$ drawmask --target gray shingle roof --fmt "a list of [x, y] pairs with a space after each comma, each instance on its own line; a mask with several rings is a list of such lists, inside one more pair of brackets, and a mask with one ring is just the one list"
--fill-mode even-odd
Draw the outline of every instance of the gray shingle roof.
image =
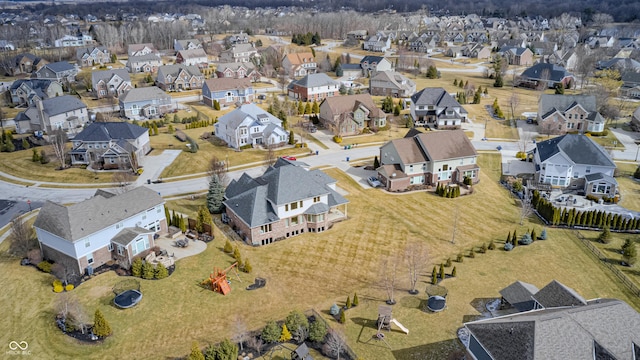
[[102, 197], [103, 192], [97, 192], [95, 196], [79, 203], [67, 206], [48, 201], [43, 206], [34, 224], [38, 228], [58, 236], [70, 242], [74, 242], [96, 232], [156, 206], [165, 203], [157, 192], [143, 186], [119, 195], [110, 197]]
[[546, 308], [566, 306], [572, 306], [587, 305], [587, 301], [574, 290], [555, 280], [554, 280], [534, 294], [534, 299], [541, 305]]
[[457, 107], [461, 108], [461, 113], [468, 113], [462, 107], [445, 89], [441, 88], [425, 88], [411, 96], [412, 102], [417, 105], [433, 105], [439, 107]]
[[588, 174], [584, 176], [587, 182], [590, 182], [598, 180], [606, 180], [607, 182], [617, 184], [617, 180], [613, 177], [609, 175], [605, 174], [599, 172], [599, 173]]
[[130, 82], [130, 76], [126, 69], [114, 69], [110, 70], [92, 71], [92, 84], [96, 84], [98, 82], [102, 80], [107, 81], [111, 79], [113, 75], [116, 75], [122, 79], [123, 81]]
[[[557, 82], [561, 81], [564, 77], [574, 76], [564, 68], [555, 64], [543, 63], [539, 63], [525, 70], [521, 75], [521, 76], [532, 79], [543, 79], [543, 75], [546, 78], [543, 80], [549, 80]], [[548, 73], [548, 78], [546, 77]]]
[[170, 99], [170, 95], [169, 95], [159, 88], [155, 86], [150, 87], [134, 88], [126, 92], [120, 99], [123, 103], [157, 99], [161, 98]]
[[231, 129], [235, 129], [248, 117], [257, 122], [259, 118], [263, 119], [265, 115], [269, 123], [274, 124], [281, 127], [282, 121], [279, 119], [253, 103], [244, 104], [240, 107], [220, 117], [218, 121], [221, 125]]
[[161, 61], [161, 59], [157, 54], [153, 53], [142, 55], [129, 57], [128, 62], [131, 63], [141, 62], [156, 61]]
[[605, 150], [588, 137], [584, 135], [574, 134], [568, 134], [538, 143], [536, 143], [536, 149], [542, 162], [561, 152], [565, 154], [568, 158], [576, 164], [600, 166], [615, 167], [615, 164]]
[[74, 68], [74, 66], [68, 62], [64, 61], [60, 61], [62, 62], [58, 62], [50, 63], [44, 66], [52, 70], [53, 72], [58, 73], [67, 71], [75, 69]]
[[63, 96], [55, 97], [47, 99], [42, 101], [43, 111], [50, 116], [52, 116], [79, 109], [86, 109], [86, 105], [81, 101], [77, 97], [69, 95], [65, 95]]
[[593, 359], [595, 342], [616, 359], [633, 360], [633, 346], [640, 341], [640, 314], [623, 301], [612, 299], [601, 299], [584, 306], [556, 308], [532, 311], [469, 323], [465, 325], [495, 360], [510, 359], [543, 359], [548, 360]]
[[85, 127], [82, 132], [75, 136], [74, 140], [89, 141], [108, 141], [114, 139], [126, 139], [131, 140], [136, 139], [148, 131], [146, 128], [125, 122], [94, 122]]
[[583, 107], [587, 112], [595, 112], [597, 109], [595, 96], [591, 95], [562, 95], [542, 94], [539, 100], [538, 112], [542, 114], [546, 113], [555, 109], [564, 112], [577, 104]]
[[157, 71], [158, 79], [164, 80], [167, 75], [170, 75], [175, 78], [178, 75], [181, 70], [185, 71], [188, 75], [193, 76], [203, 76], [197, 66], [193, 65], [189, 66], [182, 64], [173, 64], [171, 65], [165, 65], [158, 67], [158, 73]]
[[125, 246], [129, 245], [137, 237], [142, 234], [149, 234], [154, 232], [140, 227], [134, 227], [132, 228], [125, 228], [110, 240], [117, 244]]
[[323, 73], [315, 73], [313, 74], [309, 74], [302, 78], [297, 80], [292, 81], [290, 86], [295, 84], [303, 87], [310, 88], [325, 86], [338, 85], [338, 82], [330, 78], [327, 74]]
[[10, 90], [15, 90], [24, 84], [30, 88], [34, 90], [41, 90], [45, 89], [49, 87], [53, 81], [48, 79], [18, 79], [11, 84]]
[[501, 290], [500, 293], [504, 299], [508, 301], [511, 304], [515, 304], [534, 300], [533, 299], [533, 295], [538, 292], [538, 288], [531, 284], [519, 281], [516, 281], [507, 287]]

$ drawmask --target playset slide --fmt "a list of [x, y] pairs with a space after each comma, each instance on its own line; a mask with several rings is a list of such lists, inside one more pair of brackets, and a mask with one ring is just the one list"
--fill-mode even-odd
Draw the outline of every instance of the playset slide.
[[394, 324], [404, 332], [407, 334], [409, 333], [409, 330], [405, 327], [399, 322], [395, 319], [391, 319], [391, 322]]

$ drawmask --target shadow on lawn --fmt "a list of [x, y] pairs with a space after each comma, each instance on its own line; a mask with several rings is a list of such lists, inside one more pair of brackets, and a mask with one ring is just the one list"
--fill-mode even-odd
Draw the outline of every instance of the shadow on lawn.
[[391, 351], [394, 357], [399, 360], [409, 360], [444, 359], [451, 360], [464, 359], [464, 348], [458, 339], [454, 338], [449, 340], [407, 348]]

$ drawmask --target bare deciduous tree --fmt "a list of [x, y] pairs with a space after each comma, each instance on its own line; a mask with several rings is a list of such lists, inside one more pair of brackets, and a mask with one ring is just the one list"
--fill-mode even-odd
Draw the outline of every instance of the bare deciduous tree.
[[260, 337], [256, 336], [252, 336], [248, 338], [246, 342], [248, 347], [255, 350], [258, 354], [259, 356], [261, 355], [261, 351], [264, 345], [263, 341]]
[[269, 144], [264, 145], [266, 149], [265, 158], [265, 163], [267, 167], [270, 167], [274, 165], [277, 159], [276, 153], [275, 150], [275, 146], [272, 142], [270, 138], [269, 140]]
[[71, 293], [61, 293], [56, 302], [55, 308], [57, 313], [67, 325], [71, 325], [82, 332], [83, 334], [86, 333], [90, 319], [89, 315], [82, 306], [75, 295]]
[[419, 277], [429, 260], [428, 251], [424, 243], [420, 242], [407, 243], [405, 250], [405, 260], [408, 270], [410, 286], [410, 294], [418, 294], [416, 287]]
[[63, 282], [65, 286], [72, 281], [77, 274], [77, 270], [78, 264], [69, 258], [65, 257], [63, 258], [57, 259], [56, 263], [52, 267], [52, 272], [57, 278]]
[[511, 111], [511, 115], [512, 120], [515, 119], [515, 115], [518, 107], [520, 103], [520, 99], [517, 93], [513, 91], [509, 99], [509, 104]]
[[10, 242], [9, 253], [13, 255], [22, 257], [27, 255], [27, 253], [37, 245], [35, 238], [33, 229], [24, 222], [23, 218], [19, 216], [15, 216], [11, 221], [10, 234], [9, 238]]
[[49, 142], [51, 145], [55, 155], [60, 164], [60, 169], [66, 168], [66, 143], [68, 139], [66, 133], [62, 129], [58, 129], [53, 131], [49, 134]]
[[529, 191], [525, 190], [524, 197], [521, 201], [520, 221], [520, 225], [523, 225], [524, 219], [530, 216], [533, 212], [533, 207], [531, 201], [531, 197], [528, 192]]
[[337, 358], [339, 360], [340, 356], [344, 349], [346, 344], [345, 336], [339, 330], [333, 329], [329, 329], [327, 335], [326, 341], [323, 347], [323, 352], [327, 355]]
[[117, 185], [112, 189], [114, 193], [119, 194], [125, 193], [130, 190], [134, 187], [136, 178], [134, 174], [129, 170], [125, 171], [118, 171], [113, 174], [112, 178], [112, 182]]
[[248, 341], [248, 331], [246, 323], [240, 316], [236, 316], [234, 323], [234, 335], [231, 341], [238, 342], [240, 349], [240, 351], [244, 351], [244, 343]]
[[220, 159], [215, 155], [210, 159], [208, 168], [207, 172], [210, 179], [214, 174], [218, 176], [218, 178], [223, 185], [227, 183], [228, 179], [228, 166], [227, 162]]
[[400, 261], [399, 257], [397, 253], [392, 253], [382, 260], [381, 274], [382, 283], [384, 287], [387, 294], [387, 304], [396, 304], [394, 294], [397, 283], [397, 274]]

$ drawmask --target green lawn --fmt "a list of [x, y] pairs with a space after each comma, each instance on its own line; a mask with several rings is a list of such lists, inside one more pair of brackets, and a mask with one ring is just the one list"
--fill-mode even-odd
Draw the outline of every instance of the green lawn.
[[[347, 192], [349, 219], [320, 234], [307, 233], [263, 247], [254, 247], [238, 244], [244, 259], [250, 259], [254, 274], [240, 274], [242, 283], [231, 277], [233, 291], [225, 297], [197, 286], [216, 267], [227, 267], [233, 260], [221, 251], [225, 239], [219, 229], [215, 230], [216, 238], [204, 253], [177, 261], [177, 270], [170, 278], [158, 281], [141, 280], [144, 298], [136, 308], [119, 310], [110, 305], [113, 285], [123, 279], [112, 273], [101, 274], [73, 290], [90, 313], [100, 308], [114, 329], [114, 335], [101, 344], [91, 345], [80, 344], [60, 333], [53, 322], [55, 299], [60, 296], [51, 291], [51, 275], [41, 273], [33, 268], [20, 266], [17, 259], [1, 258], [0, 268], [4, 281], [0, 307], [11, 310], [0, 325], [0, 342], [6, 343], [15, 339], [27, 341], [34, 356], [41, 357], [54, 353], [58, 359], [76, 358], [97, 359], [110, 358], [133, 359], [155, 357], [171, 358], [186, 356], [194, 339], [202, 346], [233, 336], [234, 322], [240, 319], [252, 330], [260, 329], [266, 321], [283, 319], [290, 311], [314, 308], [324, 314], [334, 302], [340, 304], [357, 291], [361, 305], [348, 311], [346, 325], [332, 324], [345, 332], [352, 347], [363, 359], [381, 359], [408, 358], [408, 353], [437, 354], [433, 356], [419, 355], [413, 358], [444, 358], [445, 349], [459, 348], [454, 332], [463, 322], [478, 314], [470, 304], [474, 299], [498, 297], [500, 289], [518, 279], [543, 287], [550, 279], [556, 279], [575, 289], [587, 298], [616, 297], [629, 302], [636, 308], [640, 308], [638, 299], [630, 298], [624, 288], [595, 261], [568, 231], [549, 230], [549, 240], [518, 247], [512, 253], [496, 250], [456, 263], [458, 278], [445, 280], [443, 284], [449, 290], [447, 311], [437, 314], [428, 314], [418, 310], [432, 266], [490, 241], [503, 242], [508, 232], [516, 229], [522, 235], [529, 227], [541, 232], [542, 226], [533, 218], [518, 226], [518, 210], [509, 194], [499, 186], [500, 158], [498, 153], [484, 153], [480, 157], [481, 179], [473, 194], [455, 199], [444, 199], [429, 193], [388, 194], [378, 189], [364, 189], [349, 176], [337, 169], [329, 169], [326, 173], [338, 180], [338, 186]], [[399, 268], [394, 317], [411, 330], [409, 335], [393, 331], [386, 336], [391, 349], [380, 343], [366, 342], [375, 331], [371, 326], [377, 316], [377, 307], [387, 298], [380, 282], [381, 262], [391, 254], [404, 252], [406, 243], [423, 243], [428, 247], [430, 259], [421, 276], [419, 285], [420, 295], [410, 297], [404, 265]], [[194, 200], [170, 202], [169, 207], [189, 214], [204, 202], [204, 196]], [[266, 277], [266, 288], [254, 291], [242, 290], [255, 276]], [[453, 219], [455, 212], [459, 215], [455, 243], [451, 243]]]

